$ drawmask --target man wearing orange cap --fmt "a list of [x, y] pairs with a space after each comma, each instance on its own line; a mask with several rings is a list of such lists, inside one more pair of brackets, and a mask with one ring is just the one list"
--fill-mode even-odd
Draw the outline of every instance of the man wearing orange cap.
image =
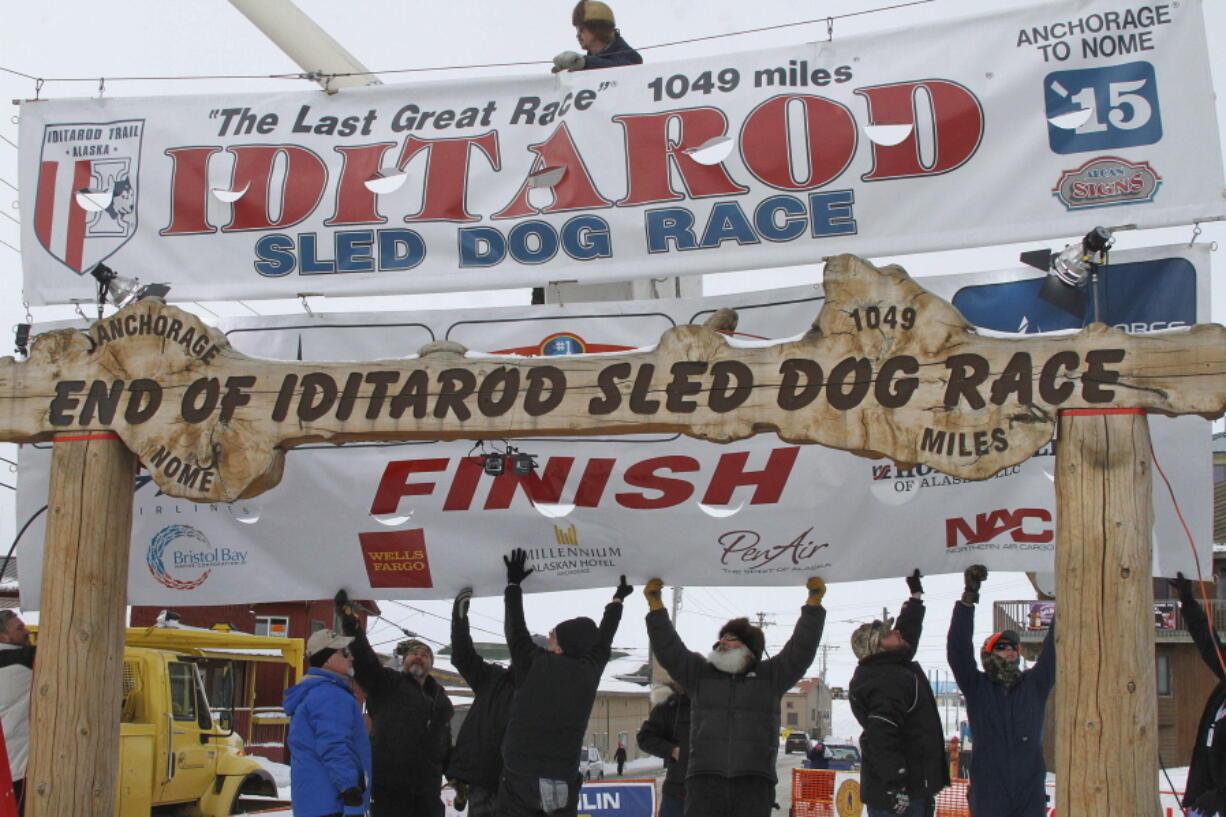
[[598, 0], [579, 0], [572, 13], [572, 23], [576, 29], [576, 37], [585, 54], [569, 51], [562, 52], [555, 57], [552, 72], [587, 70], [641, 64], [643, 58], [622, 39], [615, 23], [613, 12], [607, 4]]
[[972, 813], [1008, 817], [1043, 817], [1046, 813], [1046, 771], [1042, 753], [1042, 731], [1046, 701], [1055, 681], [1056, 653], [1053, 643], [1054, 622], [1049, 629], [1033, 668], [1020, 671], [1020, 637], [1014, 630], [1003, 630], [988, 637], [979, 652], [984, 671], [978, 671], [973, 654], [974, 605], [978, 602], [981, 582], [987, 578], [987, 569], [979, 564], [964, 570], [965, 589], [960, 601], [955, 603], [947, 641], [947, 661], [965, 698], [974, 745], [971, 753], [969, 802]]

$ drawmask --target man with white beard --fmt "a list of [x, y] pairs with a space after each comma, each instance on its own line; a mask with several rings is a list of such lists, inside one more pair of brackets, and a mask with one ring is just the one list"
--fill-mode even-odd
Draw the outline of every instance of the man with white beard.
[[827, 615], [821, 604], [826, 585], [819, 577], [812, 577], [807, 581], [808, 598], [789, 640], [775, 657], [763, 660], [765, 641], [763, 631], [744, 618], [732, 619], [719, 630], [719, 638], [706, 658], [690, 651], [677, 634], [664, 609], [661, 597], [663, 582], [656, 577], [643, 589], [650, 609], [646, 619], [651, 647], [658, 661], [681, 687], [688, 691], [691, 702], [691, 738], [684, 813], [688, 817], [769, 817], [773, 808], [780, 725], [780, 702], [783, 695], [803, 676], [813, 660]]

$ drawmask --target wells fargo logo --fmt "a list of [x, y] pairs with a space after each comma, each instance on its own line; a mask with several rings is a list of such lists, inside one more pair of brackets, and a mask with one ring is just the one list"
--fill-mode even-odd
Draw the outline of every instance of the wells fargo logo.
[[398, 531], [358, 533], [369, 582], [372, 588], [386, 587], [401, 588], [428, 588], [433, 587], [423, 529], [418, 528]]

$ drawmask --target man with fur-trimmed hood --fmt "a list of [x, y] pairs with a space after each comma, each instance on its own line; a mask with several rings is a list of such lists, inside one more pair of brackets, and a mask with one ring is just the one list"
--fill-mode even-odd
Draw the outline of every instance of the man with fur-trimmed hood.
[[989, 574], [983, 565], [974, 565], [964, 571], [964, 594], [954, 606], [947, 642], [947, 660], [967, 703], [968, 718], [975, 745], [971, 754], [969, 802], [973, 813], [1013, 817], [1043, 817], [1046, 813], [1046, 771], [1042, 751], [1042, 732], [1046, 701], [1055, 681], [1056, 653], [1053, 642], [1054, 620], [1050, 627], [1033, 668], [1020, 670], [1020, 637], [1010, 629], [991, 635], [980, 650], [983, 672], [976, 667], [973, 651], [974, 608], [979, 599], [979, 587]]
[[658, 817], [683, 817], [685, 802], [685, 780], [688, 769], [690, 749], [691, 704], [689, 696], [682, 687], [669, 677], [662, 684], [653, 688], [650, 694], [652, 706], [648, 718], [641, 726], [636, 735], [637, 744], [644, 751], [663, 759], [666, 771], [662, 787]]
[[650, 580], [644, 590], [649, 606], [647, 629], [653, 653], [669, 674], [691, 697], [691, 745], [686, 781], [684, 814], [688, 817], [769, 817], [773, 808], [780, 725], [780, 702], [783, 695], [803, 676], [813, 660], [825, 621], [825, 610], [821, 605], [826, 586], [820, 578], [812, 577], [807, 581], [808, 597], [789, 641], [776, 656], [764, 660], [765, 639], [762, 630], [743, 618], [732, 619], [719, 630], [719, 638], [706, 657], [689, 651], [674, 629], [662, 604], [662, 579]]
[[567, 50], [555, 56], [552, 72], [587, 70], [640, 64], [644, 61], [640, 54], [626, 43], [617, 28], [612, 10], [607, 4], [598, 0], [579, 0], [572, 12], [572, 23], [576, 30], [576, 38], [584, 54]]
[[863, 729], [862, 738], [861, 798], [870, 817], [932, 817], [935, 807], [935, 797], [950, 781], [948, 765], [945, 761], [943, 730], [933, 691], [923, 670], [913, 659], [922, 633], [924, 610], [920, 570], [915, 570], [906, 580], [911, 596], [904, 604], [895, 624], [891, 618], [862, 625], [853, 632], [851, 644], [859, 663], [849, 684], [849, 700], [853, 713]]

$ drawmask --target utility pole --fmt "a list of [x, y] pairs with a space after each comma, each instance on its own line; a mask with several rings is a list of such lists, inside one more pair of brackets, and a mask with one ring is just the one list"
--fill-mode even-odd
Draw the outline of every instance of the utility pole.
[[821, 651], [821, 665], [820, 676], [824, 684], [826, 681], [827, 675], [828, 655], [829, 651], [839, 649], [839, 645], [825, 644], [821, 644], [819, 648]]
[[764, 629], [769, 626], [774, 626], [775, 624], [774, 620], [767, 620], [767, 612], [759, 611], [755, 613], [757, 620], [757, 625], [760, 629]]

